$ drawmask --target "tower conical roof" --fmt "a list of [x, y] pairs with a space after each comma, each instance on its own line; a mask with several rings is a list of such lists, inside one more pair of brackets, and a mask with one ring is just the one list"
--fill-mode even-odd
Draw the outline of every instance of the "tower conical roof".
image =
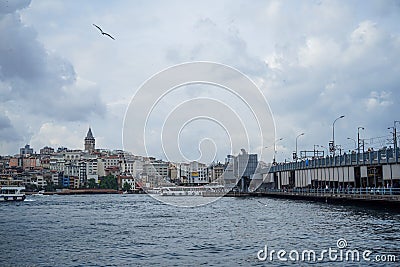
[[93, 139], [94, 138], [90, 127], [89, 126], [89, 130], [88, 130], [86, 138], [89, 139]]

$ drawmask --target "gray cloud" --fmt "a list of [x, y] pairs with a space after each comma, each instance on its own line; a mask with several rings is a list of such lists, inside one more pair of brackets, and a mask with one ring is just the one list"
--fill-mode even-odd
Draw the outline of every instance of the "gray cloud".
[[[0, 8], [0, 32], [4, 38], [0, 38], [0, 95], [3, 109], [9, 112], [11, 117], [18, 114], [15, 109], [16, 104], [23, 109], [17, 111], [22, 113], [30, 121], [35, 121], [35, 125], [30, 125], [34, 128], [48, 120], [69, 121], [88, 121], [91, 116], [101, 116], [105, 114], [106, 107], [95, 88], [87, 88], [80, 86], [77, 82], [77, 75], [72, 64], [67, 60], [55, 53], [47, 50], [42, 43], [38, 41], [38, 35], [34, 28], [23, 23], [18, 10], [29, 7], [30, 1], [2, 1]], [[18, 141], [11, 138], [3, 133], [3, 137], [9, 138], [5, 140]], [[24, 132], [21, 136], [28, 136], [33, 133]]]
[[246, 41], [240, 35], [238, 29], [233, 26], [227, 28], [216, 23], [210, 18], [206, 17], [196, 20], [192, 26], [192, 32], [193, 36], [188, 36], [183, 40], [179, 40], [180, 43], [175, 43], [166, 50], [166, 58], [173, 63], [179, 63], [183, 61], [197, 60], [204, 61], [204, 60], [215, 61], [232, 66], [245, 73], [250, 76], [258, 77], [263, 76], [267, 73], [268, 67], [262, 59], [252, 54], [248, 49]]
[[[299, 149], [311, 149], [314, 144], [326, 145], [331, 137], [332, 122], [337, 116], [346, 115], [337, 125], [336, 140], [344, 145], [347, 136], [355, 138], [356, 125], [365, 126], [363, 136], [370, 137], [388, 134], [387, 126], [398, 120], [400, 93], [398, 89], [400, 65], [400, 7], [398, 1], [381, 1], [377, 0], [344, 2], [332, 1], [254, 1], [250, 4], [245, 1], [194, 2], [190, 1], [115, 2], [69, 1], [36, 1], [22, 11], [0, 9], [0, 31], [11, 37], [0, 41], [0, 95], [3, 109], [21, 135], [26, 136], [19, 124], [41, 124], [49, 118], [55, 122], [42, 129], [43, 136], [52, 136], [62, 125], [68, 125], [67, 129], [85, 133], [87, 125], [73, 126], [74, 120], [89, 121], [104, 147], [120, 147], [120, 127], [125, 107], [133, 92], [151, 75], [171, 65], [194, 60], [219, 62], [233, 66], [252, 78], [261, 87], [271, 106], [277, 126], [277, 137], [285, 137], [279, 144], [278, 158], [283, 150], [290, 153], [293, 149], [296, 135], [302, 131], [307, 134], [299, 140]], [[119, 37], [117, 41], [104, 40], [92, 26], [94, 21]], [[30, 1], [8, 1], [19, 4], [19, 8], [26, 7]], [[26, 126], [34, 135], [38, 128]], [[89, 86], [82, 84], [80, 78], [89, 81]], [[16, 49], [18, 55], [12, 54], [10, 49]], [[105, 110], [102, 98], [108, 103]], [[80, 141], [75, 147], [81, 147]]]
[[28, 6], [31, 2], [31, 0], [4, 0], [0, 2], [0, 15], [5, 14], [12, 13], [16, 11], [24, 8]]
[[5, 140], [13, 142], [14, 141], [21, 141], [22, 139], [21, 137], [16, 131], [12, 125], [10, 120], [6, 115], [2, 114], [0, 114], [0, 138], [3, 142]]

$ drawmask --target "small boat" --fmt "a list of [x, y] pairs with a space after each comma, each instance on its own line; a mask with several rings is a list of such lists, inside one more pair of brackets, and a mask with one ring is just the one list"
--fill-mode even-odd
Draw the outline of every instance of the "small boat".
[[9, 186], [2, 186], [0, 189], [0, 201], [24, 201], [26, 197], [25, 195], [26, 194], [20, 191], [25, 190], [25, 187]]
[[36, 193], [32, 195], [34, 196], [43, 196], [44, 194], [44, 190], [41, 190]]

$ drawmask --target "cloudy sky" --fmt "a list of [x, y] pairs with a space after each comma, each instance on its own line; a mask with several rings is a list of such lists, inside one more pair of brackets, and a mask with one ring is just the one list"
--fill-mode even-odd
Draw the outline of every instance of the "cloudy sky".
[[[370, 146], [377, 148], [387, 143], [394, 120], [400, 120], [400, 1], [156, 1], [0, 0], [0, 154], [16, 154], [19, 148], [28, 143], [37, 151], [46, 144], [55, 147], [82, 148], [87, 129], [91, 126], [99, 148], [123, 149], [122, 132], [125, 112], [134, 94], [146, 80], [164, 69], [181, 63], [195, 61], [210, 61], [232, 66], [253, 80], [267, 99], [274, 118], [276, 135], [265, 140], [264, 146], [271, 147], [270, 140], [283, 138], [277, 145], [277, 159], [282, 160], [290, 157], [298, 134], [305, 133], [298, 141], [299, 150], [312, 150], [315, 144], [327, 146], [332, 137], [332, 123], [338, 116], [346, 116], [335, 123], [335, 141], [347, 150], [354, 148], [354, 142], [347, 137], [356, 139], [358, 126], [366, 127], [360, 137], [369, 139]], [[189, 159], [197, 158], [199, 141], [207, 139], [207, 133], [201, 124], [192, 126], [190, 135], [181, 143]], [[194, 91], [204, 98], [206, 92], [216, 95], [212, 88], [191, 89], [181, 91], [182, 102], [190, 99]], [[114, 36], [114, 40], [100, 34], [93, 22]], [[156, 144], [153, 156], [164, 157]], [[223, 161], [223, 150], [216, 158]], [[218, 131], [210, 125], [211, 132]]]

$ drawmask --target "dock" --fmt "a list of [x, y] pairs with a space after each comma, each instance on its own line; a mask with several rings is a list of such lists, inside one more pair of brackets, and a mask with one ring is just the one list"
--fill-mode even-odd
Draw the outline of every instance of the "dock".
[[307, 191], [305, 190], [281, 191], [277, 190], [275, 191], [259, 192], [255, 192], [250, 194], [251, 196], [266, 197], [307, 200], [320, 201], [331, 203], [359, 202], [372, 203], [380, 203], [385, 204], [389, 203], [397, 205], [400, 207], [400, 192], [384, 193], [386, 192], [379, 192], [371, 190], [362, 190], [351, 192], [340, 192], [335, 190], [328, 192], [322, 190], [318, 192], [317, 190], [313, 191], [311, 190]]
[[218, 193], [209, 192], [203, 195], [205, 197], [264, 197], [281, 199], [300, 200], [319, 202], [334, 204], [347, 204], [352, 205], [375, 206], [384, 208], [388, 208], [400, 210], [400, 189], [353, 189], [349, 191], [344, 190], [342, 191], [338, 190], [312, 189], [277, 190], [272, 189], [264, 192], [250, 192], [244, 193], [240, 192]]

